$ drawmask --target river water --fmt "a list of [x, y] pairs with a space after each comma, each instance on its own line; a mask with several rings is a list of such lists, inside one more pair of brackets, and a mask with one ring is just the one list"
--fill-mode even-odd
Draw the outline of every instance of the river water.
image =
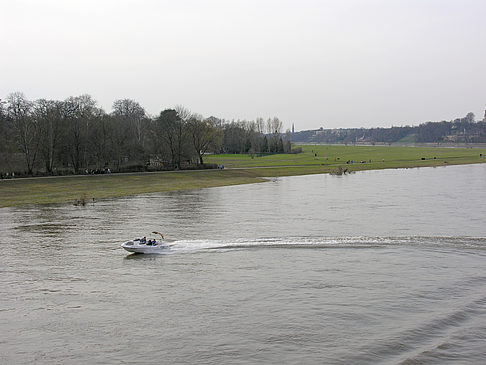
[[[83, 207], [60, 205], [0, 208], [0, 277], [0, 364], [320, 364], [445, 364], [486, 363], [486, 164], [480, 165], [361, 172], [345, 176], [318, 175], [280, 178], [258, 184], [149, 195], [102, 201]], [[121, 241], [146, 234], [153, 230], [160, 230], [175, 243], [169, 253], [157, 255], [131, 255], [120, 248]]]

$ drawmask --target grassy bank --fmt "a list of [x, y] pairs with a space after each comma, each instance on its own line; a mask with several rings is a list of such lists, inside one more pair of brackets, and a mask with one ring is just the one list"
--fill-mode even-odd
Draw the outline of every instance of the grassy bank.
[[263, 177], [287, 176], [333, 172], [341, 166], [353, 171], [377, 169], [435, 166], [443, 166], [455, 164], [486, 163], [486, 149], [446, 148], [431, 148], [368, 146], [322, 146], [302, 146], [303, 154], [270, 155], [261, 157], [242, 155], [216, 155], [207, 157], [206, 161], [225, 165], [225, 170], [210, 170], [148, 173], [58, 177], [8, 180], [0, 181], [0, 207], [30, 204], [73, 202], [84, 196], [89, 200], [158, 192], [193, 189], [251, 183], [265, 181]]
[[0, 207], [28, 204], [37, 204], [63, 202], [74, 202], [86, 196], [87, 200], [118, 197], [158, 192], [194, 189], [258, 182], [258, 177], [250, 171], [230, 170], [202, 170], [198, 171], [168, 172], [98, 175], [39, 178], [6, 180], [0, 182]]

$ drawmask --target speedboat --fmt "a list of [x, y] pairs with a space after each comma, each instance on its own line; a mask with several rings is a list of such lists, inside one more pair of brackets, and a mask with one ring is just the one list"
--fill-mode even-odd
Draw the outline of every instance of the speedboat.
[[134, 253], [146, 253], [144, 254], [160, 253], [169, 250], [170, 244], [164, 242], [164, 238], [162, 234], [155, 231], [151, 233], [158, 234], [161, 236], [161, 240], [157, 241], [154, 239], [149, 239], [148, 242], [145, 237], [141, 239], [135, 239], [127, 241], [121, 244], [121, 247], [125, 249], [126, 251]]
[[123, 248], [127, 251], [135, 253], [144, 253], [149, 254], [154, 253], [158, 253], [166, 251], [170, 248], [166, 243], [162, 242], [158, 242], [154, 244], [150, 244], [141, 242], [140, 239], [135, 239], [124, 242], [121, 246]]

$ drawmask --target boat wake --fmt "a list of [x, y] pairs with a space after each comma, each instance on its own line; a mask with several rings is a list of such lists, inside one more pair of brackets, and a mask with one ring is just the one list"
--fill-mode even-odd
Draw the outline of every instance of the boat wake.
[[218, 250], [222, 251], [244, 249], [290, 249], [294, 248], [299, 249], [318, 249], [363, 248], [398, 247], [405, 246], [439, 248], [483, 249], [486, 250], [486, 238], [480, 237], [447, 237], [443, 236], [431, 237], [418, 236], [400, 237], [363, 237], [302, 237], [270, 238], [219, 240], [207, 240], [203, 239], [195, 240], [177, 240], [173, 241], [169, 252], [163, 253], [186, 252], [190, 252], [208, 250]]

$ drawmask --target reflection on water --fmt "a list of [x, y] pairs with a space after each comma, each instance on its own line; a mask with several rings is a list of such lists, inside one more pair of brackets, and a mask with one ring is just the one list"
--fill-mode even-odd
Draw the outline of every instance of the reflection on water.
[[[56, 205], [0, 209], [0, 271], [2, 278], [0, 317], [2, 332], [9, 334], [0, 340], [0, 363], [76, 364], [81, 363], [170, 363], [393, 363], [406, 362], [441, 363], [448, 362], [480, 363], [485, 359], [486, 321], [486, 271], [485, 267], [486, 165], [387, 171], [369, 171], [341, 177], [325, 175], [280, 178], [269, 183], [159, 194], [100, 201], [84, 207]], [[119, 248], [122, 241], [148, 234], [157, 229], [176, 242], [168, 255], [131, 255]]]

